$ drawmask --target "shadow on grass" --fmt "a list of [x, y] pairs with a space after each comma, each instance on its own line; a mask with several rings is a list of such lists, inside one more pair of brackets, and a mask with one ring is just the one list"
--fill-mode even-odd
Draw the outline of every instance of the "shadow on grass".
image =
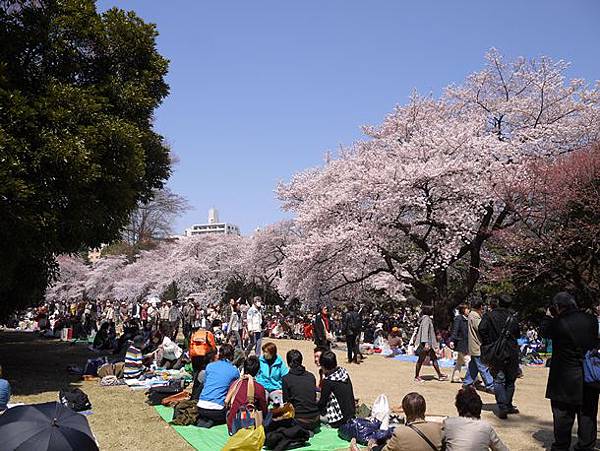
[[83, 368], [89, 358], [97, 357], [98, 355], [88, 350], [86, 344], [72, 344], [53, 339], [45, 339], [34, 333], [2, 331], [0, 335], [0, 364], [3, 368], [4, 377], [10, 382], [13, 396], [27, 396], [50, 392], [56, 392], [58, 397], [58, 390], [80, 385], [81, 377], [69, 374], [66, 366], [75, 365]]

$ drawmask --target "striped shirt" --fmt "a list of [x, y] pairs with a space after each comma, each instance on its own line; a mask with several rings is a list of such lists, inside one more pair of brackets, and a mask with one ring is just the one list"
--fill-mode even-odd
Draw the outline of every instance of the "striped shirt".
[[143, 372], [142, 353], [139, 349], [132, 345], [128, 349], [125, 357], [124, 374], [124, 378], [136, 378], [142, 375]]

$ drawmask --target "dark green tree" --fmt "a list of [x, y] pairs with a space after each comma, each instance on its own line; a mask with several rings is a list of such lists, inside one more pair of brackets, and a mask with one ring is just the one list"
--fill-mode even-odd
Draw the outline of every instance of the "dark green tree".
[[119, 237], [137, 203], [149, 199], [153, 190], [161, 188], [170, 174], [169, 151], [162, 137], [152, 130], [153, 112], [169, 93], [165, 78], [169, 62], [156, 51], [156, 26], [144, 22], [132, 12], [113, 9], [99, 15], [94, 0], [0, 0], [0, 316], [13, 309], [39, 300], [55, 271], [54, 255], [75, 252], [87, 247], [96, 247]]

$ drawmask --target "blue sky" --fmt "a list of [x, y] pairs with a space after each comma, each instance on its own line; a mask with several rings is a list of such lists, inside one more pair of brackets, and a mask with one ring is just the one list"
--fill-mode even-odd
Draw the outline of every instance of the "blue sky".
[[500, 3], [477, 1], [326, 0], [267, 1], [99, 0], [100, 11], [113, 6], [136, 11], [143, 19], [158, 24], [158, 50], [171, 61], [168, 81], [172, 92], [156, 114], [156, 130], [165, 136], [180, 160], [168, 186], [187, 197], [194, 209], [176, 221], [177, 233], [193, 222], [205, 222], [208, 208], [216, 205], [222, 219], [240, 225], [243, 234], [285, 217], [274, 195], [275, 185], [300, 170], [322, 164], [325, 151], [332, 151], [361, 137], [360, 125], [377, 123], [397, 104], [405, 103], [412, 90], [439, 95], [443, 87], [482, 67], [485, 51], [494, 46], [509, 57], [545, 55], [572, 62], [571, 75], [592, 81], [600, 79], [600, 0], [506, 0]]

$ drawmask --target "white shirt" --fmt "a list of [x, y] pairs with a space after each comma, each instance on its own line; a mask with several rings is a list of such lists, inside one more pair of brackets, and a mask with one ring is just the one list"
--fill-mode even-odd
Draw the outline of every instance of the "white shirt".
[[248, 332], [262, 332], [262, 315], [259, 309], [254, 305], [247, 311], [247, 316]]

